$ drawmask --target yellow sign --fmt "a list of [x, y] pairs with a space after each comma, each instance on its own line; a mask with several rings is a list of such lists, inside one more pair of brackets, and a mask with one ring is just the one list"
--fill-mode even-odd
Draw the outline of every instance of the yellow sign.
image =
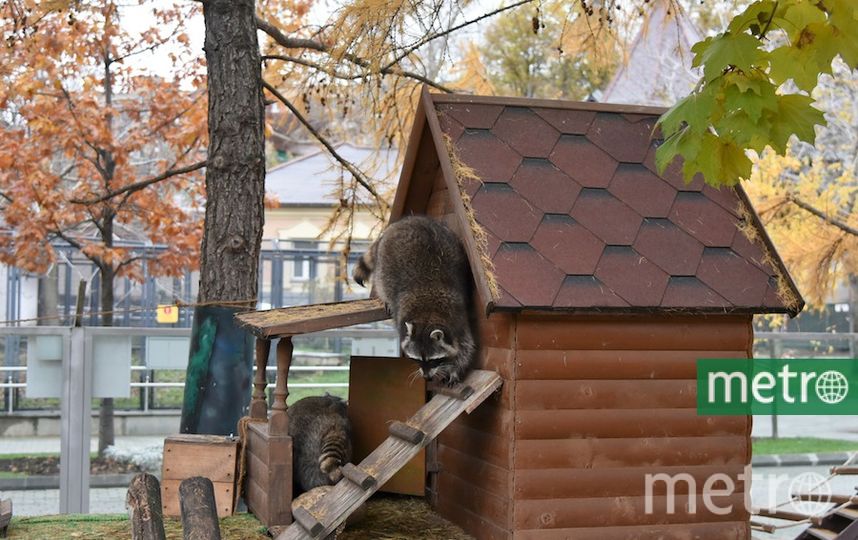
[[179, 316], [179, 309], [177, 305], [158, 305], [156, 315], [156, 320], [158, 323], [165, 324], [177, 323]]

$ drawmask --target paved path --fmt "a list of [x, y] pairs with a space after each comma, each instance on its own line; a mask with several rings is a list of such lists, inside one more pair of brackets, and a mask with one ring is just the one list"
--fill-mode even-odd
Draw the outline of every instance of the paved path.
[[[60, 437], [2, 437], [0, 441], [0, 454], [13, 454], [60, 453]], [[128, 436], [126, 437], [117, 437], [115, 446], [122, 448], [140, 448], [163, 444], [164, 436]], [[98, 438], [91, 438], [91, 452], [96, 452], [98, 448]]]
[[[858, 441], [858, 415], [838, 415], [816, 416], [805, 415], [807, 416], [777, 416], [778, 431], [779, 437], [812, 437], [830, 439], [838, 439]], [[755, 415], [753, 421], [753, 427], [752, 436], [757, 437], [770, 437], [772, 433], [771, 415]]]
[[[0, 498], [11, 498], [13, 503], [14, 516], [50, 515], [59, 513], [59, 489], [47, 490], [0, 491]], [[105, 514], [126, 513], [125, 504], [126, 488], [98, 488], [90, 490], [90, 513], [97, 514]]]

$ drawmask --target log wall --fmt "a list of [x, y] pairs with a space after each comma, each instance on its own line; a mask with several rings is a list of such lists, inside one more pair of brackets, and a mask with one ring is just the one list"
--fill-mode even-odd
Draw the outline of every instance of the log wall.
[[[696, 360], [700, 358], [748, 358], [753, 337], [750, 316], [631, 316], [603, 317], [518, 315], [515, 325], [515, 358], [513, 472], [513, 509], [511, 526], [514, 539], [651, 538], [750, 539], [748, 516], [742, 500], [747, 487], [739, 478], [750, 457], [750, 417], [705, 417], [696, 415]], [[697, 485], [698, 498], [689, 501], [688, 483], [676, 483], [675, 511], [669, 512], [665, 482], [654, 484], [651, 510], [646, 510], [646, 474], [687, 474]], [[701, 497], [704, 482], [714, 473], [728, 474], [737, 484], [732, 494], [713, 498], [720, 507], [732, 503], [732, 511], [722, 514], [707, 510]], [[696, 502], [696, 512], [689, 512], [686, 506]]]

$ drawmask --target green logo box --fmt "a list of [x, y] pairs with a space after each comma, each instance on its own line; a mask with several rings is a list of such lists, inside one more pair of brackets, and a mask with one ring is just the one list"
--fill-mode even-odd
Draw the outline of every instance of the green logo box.
[[699, 415], [748, 415], [752, 414], [803, 415], [858, 415], [858, 359], [780, 359], [758, 358], [754, 359], [701, 359], [697, 361], [697, 406]]

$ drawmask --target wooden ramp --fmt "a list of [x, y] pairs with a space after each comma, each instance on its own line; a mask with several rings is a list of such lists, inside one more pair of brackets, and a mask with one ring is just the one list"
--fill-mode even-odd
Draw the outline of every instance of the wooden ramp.
[[502, 384], [501, 377], [493, 371], [476, 370], [471, 372], [462, 384], [452, 389], [436, 389], [438, 393], [406, 422], [393, 422], [390, 426], [390, 436], [357, 466], [348, 464], [343, 468], [344, 478], [324, 497], [307, 510], [297, 509], [293, 514], [294, 522], [289, 528], [277, 536], [277, 540], [301, 540], [323, 538], [337, 528], [354, 511], [462, 413], [470, 413]]

